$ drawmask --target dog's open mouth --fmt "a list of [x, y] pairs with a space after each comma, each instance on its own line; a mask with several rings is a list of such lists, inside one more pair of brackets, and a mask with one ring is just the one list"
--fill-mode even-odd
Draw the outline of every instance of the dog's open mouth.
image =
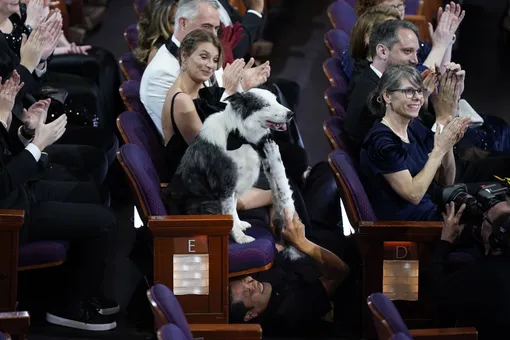
[[268, 128], [278, 131], [286, 131], [287, 129], [287, 123], [278, 123], [270, 121], [266, 121], [265, 123]]

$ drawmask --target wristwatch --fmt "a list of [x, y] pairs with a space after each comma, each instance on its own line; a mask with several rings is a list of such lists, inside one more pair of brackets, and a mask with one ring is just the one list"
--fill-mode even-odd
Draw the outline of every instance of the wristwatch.
[[30, 34], [33, 30], [33, 29], [30, 25], [26, 24], [25, 26], [27, 29]]

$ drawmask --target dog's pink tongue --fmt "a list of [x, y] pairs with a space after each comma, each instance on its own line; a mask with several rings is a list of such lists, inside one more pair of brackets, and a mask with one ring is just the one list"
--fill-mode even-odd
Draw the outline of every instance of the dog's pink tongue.
[[287, 129], [287, 124], [285, 123], [276, 123], [269, 121], [267, 121], [266, 124], [267, 127], [270, 128], [277, 130], [284, 131], [288, 130]]

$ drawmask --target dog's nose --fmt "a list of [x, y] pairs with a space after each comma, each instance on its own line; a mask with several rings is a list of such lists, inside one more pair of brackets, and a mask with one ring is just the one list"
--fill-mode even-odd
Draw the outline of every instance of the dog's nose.
[[293, 118], [294, 117], [294, 113], [292, 111], [288, 111], [286, 115], [287, 119], [289, 120]]

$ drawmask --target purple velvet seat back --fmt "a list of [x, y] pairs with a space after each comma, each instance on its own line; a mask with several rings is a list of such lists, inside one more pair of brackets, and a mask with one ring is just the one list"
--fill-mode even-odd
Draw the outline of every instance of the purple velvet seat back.
[[119, 129], [121, 129], [123, 138], [126, 138], [125, 142], [134, 144], [143, 149], [150, 158], [157, 172], [160, 179], [165, 178], [167, 173], [167, 170], [165, 158], [165, 149], [162, 143], [151, 124], [150, 117], [141, 114], [137, 112], [129, 111], [124, 111], [118, 118]]
[[135, 183], [131, 182], [135, 187], [134, 191], [139, 193], [140, 205], [147, 211], [142, 212], [150, 216], [163, 216], [167, 215], [166, 209], [163, 203], [160, 192], [160, 180], [157, 171], [150, 158], [144, 150], [135, 144], [126, 144], [121, 147], [118, 153], [118, 157], [125, 170]]
[[18, 263], [20, 267], [40, 265], [50, 263], [55, 263], [66, 260], [66, 258], [69, 247], [69, 243], [65, 241], [39, 241], [33, 242], [24, 245], [19, 248]]
[[163, 340], [183, 340], [187, 339], [185, 334], [180, 328], [175, 325], [171, 324], [169, 324], [164, 326], [159, 330], [158, 339]]
[[337, 0], [331, 4], [328, 8], [328, 14], [334, 28], [341, 29], [350, 36], [354, 25], [357, 19], [356, 13], [353, 7], [343, 0]]
[[355, 8], [356, 4], [358, 0], [344, 0], [353, 8]]
[[127, 42], [129, 50], [131, 51], [135, 49], [138, 45], [138, 37], [137, 24], [131, 24], [131, 25], [127, 27], [124, 33], [125, 38]]
[[150, 288], [152, 297], [157, 305], [163, 313], [169, 324], [172, 324], [176, 326], [183, 332], [185, 337], [181, 339], [193, 340], [193, 337], [189, 328], [187, 320], [185, 315], [177, 299], [173, 293], [169, 288], [161, 284], [157, 284]]
[[391, 339], [392, 340], [411, 340], [413, 339], [405, 334], [405, 333], [400, 332], [395, 334], [394, 334]]
[[344, 72], [342, 68], [342, 63], [341, 58], [333, 57], [326, 60], [323, 64], [323, 70], [326, 75], [327, 76], [331, 86], [336, 86], [342, 88], [348, 88], [348, 82]]
[[416, 15], [418, 11], [420, 0], [407, 0], [406, 2], [406, 6], [405, 11], [406, 15]]
[[[237, 273], [256, 268], [263, 268], [268, 265], [273, 261], [276, 254], [276, 251], [273, 234], [268, 229], [255, 225], [252, 227], [246, 230], [245, 233], [255, 238], [254, 242], [243, 244], [238, 244], [233, 241], [231, 236], [229, 236], [229, 244], [228, 248], [229, 254], [229, 273]], [[250, 219], [246, 219], [244, 220], [250, 223]]]
[[140, 112], [138, 113], [146, 114], [146, 110], [143, 104], [140, 100], [140, 94], [139, 96], [140, 86], [140, 81], [136, 80], [127, 80], [121, 84], [120, 90], [127, 109], [133, 111]]
[[377, 221], [376, 217], [364, 188], [361, 182], [352, 159], [344, 150], [336, 150], [331, 153], [329, 157], [330, 161], [334, 167], [341, 177], [341, 181], [345, 184], [347, 191], [345, 195], [352, 198], [355, 208], [355, 212], [354, 212], [361, 221]]
[[331, 113], [345, 120], [346, 116], [346, 112], [347, 100], [348, 99], [347, 94], [348, 89], [346, 87], [338, 86], [333, 86], [326, 89], [324, 95], [325, 99], [329, 106], [334, 112]]
[[122, 71], [127, 80], [134, 80], [141, 81], [142, 76], [143, 72], [143, 68], [131, 52], [126, 52], [120, 57], [119, 62], [121, 66]]
[[412, 338], [408, 328], [399, 313], [397, 309], [391, 300], [382, 293], [375, 293], [370, 295], [370, 300], [375, 308], [382, 316], [386, 321], [391, 329], [393, 333], [402, 333], [410, 338]]
[[136, 13], [138, 17], [140, 17], [146, 4], [147, 4], [148, 0], [134, 0], [133, 3], [134, 8]]
[[3, 334], [0, 330], [0, 340], [6, 340], [6, 338], [4, 334], [4, 332]]
[[339, 29], [330, 29], [326, 34], [327, 39], [329, 42], [335, 53], [335, 56], [340, 57], [344, 52], [348, 53], [349, 45], [349, 37], [343, 30]]

